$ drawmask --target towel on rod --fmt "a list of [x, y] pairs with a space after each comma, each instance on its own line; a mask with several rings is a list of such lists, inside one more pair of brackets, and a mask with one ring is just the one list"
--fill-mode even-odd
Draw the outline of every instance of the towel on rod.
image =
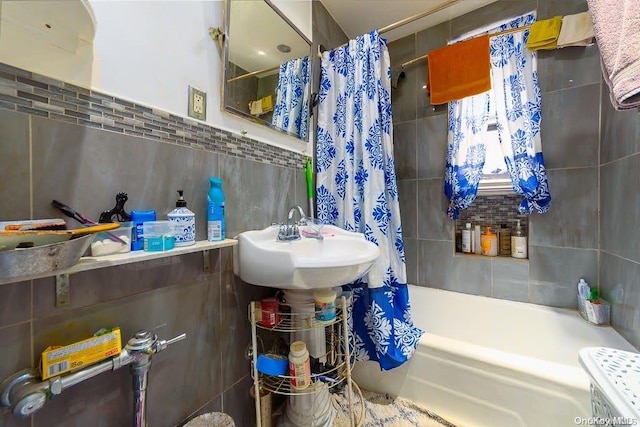
[[605, 81], [609, 87], [611, 101], [614, 107], [619, 110], [634, 108], [640, 106], [640, 0], [587, 0], [593, 21], [595, 37], [600, 51], [602, 69]]
[[256, 100], [258, 101], [253, 101], [249, 102], [249, 106], [250, 114], [257, 116], [258, 116], [264, 113], [262, 109], [262, 101], [260, 100]]
[[558, 37], [560, 33], [562, 22], [562, 16], [556, 16], [549, 19], [536, 21], [531, 26], [529, 36], [527, 42], [527, 47], [530, 51], [543, 50], [549, 50], [556, 49]]
[[262, 111], [263, 113], [267, 113], [273, 110], [273, 95], [269, 95], [262, 98], [261, 99], [261, 105]]
[[428, 53], [428, 86], [430, 93], [432, 105], [438, 105], [488, 91], [491, 87], [490, 65], [489, 35], [484, 35], [443, 47]]
[[557, 47], [560, 48], [572, 46], [588, 46], [593, 44], [594, 32], [593, 23], [591, 18], [591, 14], [587, 10], [587, 12], [564, 16], [557, 42]]

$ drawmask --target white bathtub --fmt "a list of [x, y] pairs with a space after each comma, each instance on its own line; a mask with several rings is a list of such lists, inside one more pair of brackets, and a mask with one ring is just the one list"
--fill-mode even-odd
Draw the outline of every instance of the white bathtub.
[[575, 310], [559, 309], [415, 286], [409, 286], [414, 323], [425, 331], [415, 354], [407, 363], [391, 371], [381, 372], [377, 364], [372, 362], [357, 362], [352, 376], [358, 385], [366, 389], [400, 396], [421, 404], [458, 426], [514, 427], [519, 426], [575, 426], [574, 418], [591, 416], [589, 379], [578, 363], [578, 349], [590, 346], [605, 346], [631, 351], [636, 350], [612, 328], [588, 324]]

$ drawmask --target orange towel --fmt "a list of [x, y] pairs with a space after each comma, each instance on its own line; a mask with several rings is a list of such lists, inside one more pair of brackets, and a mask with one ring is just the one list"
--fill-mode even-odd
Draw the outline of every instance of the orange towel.
[[490, 60], [489, 35], [484, 35], [438, 49], [428, 54], [428, 85], [431, 95], [431, 105], [438, 105], [488, 91], [491, 87], [490, 70]]

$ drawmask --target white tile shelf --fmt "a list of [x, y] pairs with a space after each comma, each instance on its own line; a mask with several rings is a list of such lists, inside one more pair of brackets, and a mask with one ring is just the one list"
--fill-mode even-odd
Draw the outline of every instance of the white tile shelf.
[[108, 255], [97, 257], [83, 257], [73, 266], [69, 268], [32, 275], [5, 279], [0, 280], [0, 285], [20, 281], [32, 280], [40, 278], [56, 276], [57, 280], [62, 276], [87, 271], [121, 265], [147, 261], [157, 259], [170, 257], [197, 252], [202, 252], [210, 250], [233, 246], [237, 245], [237, 240], [233, 239], [227, 239], [218, 242], [198, 241], [194, 245], [183, 247], [177, 247], [168, 251], [155, 252], [135, 251], [125, 253]]

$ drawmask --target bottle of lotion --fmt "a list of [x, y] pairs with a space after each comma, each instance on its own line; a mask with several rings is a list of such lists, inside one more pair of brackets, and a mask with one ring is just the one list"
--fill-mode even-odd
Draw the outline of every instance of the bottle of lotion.
[[497, 256], [498, 251], [497, 248], [498, 247], [497, 240], [497, 236], [491, 232], [491, 227], [486, 227], [486, 233], [481, 236], [481, 254], [487, 256]]
[[169, 221], [172, 221], [175, 225], [175, 246], [187, 246], [195, 244], [195, 214], [187, 208], [187, 203], [183, 196], [183, 190], [177, 190], [179, 197], [176, 203], [176, 208], [167, 215]]
[[527, 237], [523, 234], [520, 222], [520, 220], [517, 220], [516, 230], [514, 234], [511, 238], [511, 257], [525, 259], [527, 258]]

